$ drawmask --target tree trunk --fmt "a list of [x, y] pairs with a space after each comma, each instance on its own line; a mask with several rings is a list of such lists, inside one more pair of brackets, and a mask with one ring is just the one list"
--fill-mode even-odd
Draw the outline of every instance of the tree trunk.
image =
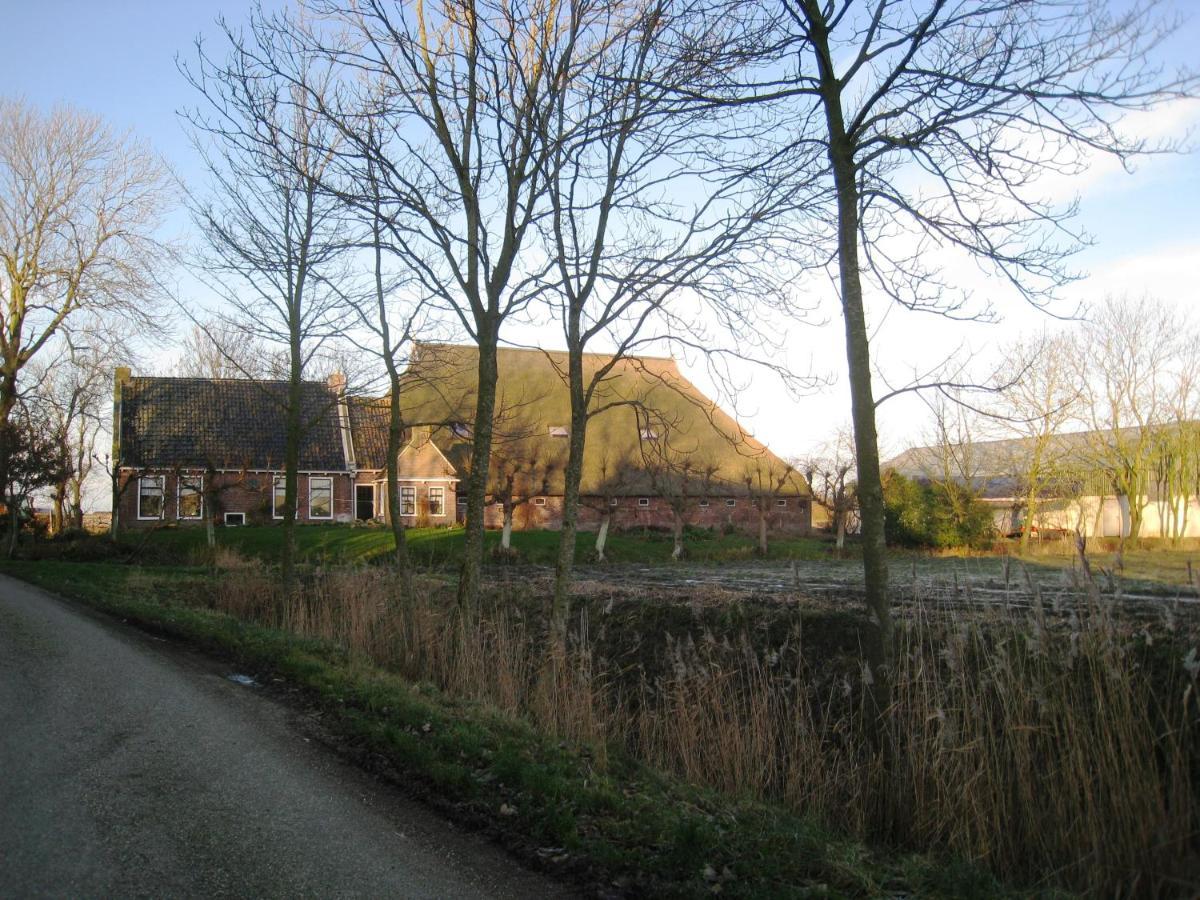
[[497, 379], [497, 337], [495, 324], [490, 322], [487, 333], [481, 329], [478, 335], [479, 360], [471, 469], [467, 486], [467, 518], [465, 530], [465, 544], [457, 598], [460, 606], [474, 606], [478, 603], [481, 587], [481, 576], [484, 553], [484, 515], [490, 460]]
[[501, 548], [506, 553], [511, 550], [511, 537], [513, 525], [514, 509], [514, 504], [510, 501], [506, 501], [503, 505], [503, 524], [501, 540]]
[[889, 682], [893, 629], [889, 598], [884, 506], [871, 371], [869, 337], [864, 310], [859, 257], [859, 197], [853, 140], [846, 134], [840, 96], [841, 87], [833, 67], [827, 23], [818, 14], [812, 24], [811, 35], [818, 54], [820, 73], [820, 94], [829, 134], [828, 152], [836, 191], [839, 279], [843, 315], [858, 476], [857, 496], [860, 508], [865, 600], [877, 626], [866, 646], [873, 677], [872, 688], [876, 715], [885, 710], [890, 696]]
[[9, 511], [9, 530], [6, 548], [6, 557], [11, 560], [14, 556], [18, 545], [18, 541], [20, 522], [20, 499], [9, 496], [8, 501]]
[[765, 498], [760, 500], [759, 504], [758, 515], [759, 520], [758, 537], [758, 549], [760, 556], [766, 557], [768, 553], [768, 515], [766, 507], [767, 500]]
[[588, 420], [586, 406], [587, 402], [583, 382], [583, 351], [576, 346], [569, 350], [568, 376], [571, 405], [568, 458], [564, 474], [564, 492], [562, 524], [559, 541], [551, 619], [555, 633], [560, 639], [564, 637], [570, 610], [570, 587], [576, 548], [581, 482]]
[[[285, 597], [289, 597], [295, 588], [296, 526], [299, 456], [302, 433], [301, 403], [302, 399], [302, 364], [300, 326], [298, 315], [292, 320], [289, 344], [289, 377], [285, 426], [285, 504], [283, 520], [284, 537], [281, 554], [281, 578]], [[271, 489], [273, 503], [275, 486], [272, 481]]]
[[672, 554], [672, 558], [675, 562], [681, 560], [684, 554], [683, 532], [684, 524], [683, 518], [679, 511], [673, 509], [673, 538], [674, 544]]
[[[406, 537], [406, 528], [401, 512], [400, 487], [398, 473], [398, 458], [402, 449], [403, 429], [401, 402], [401, 381], [392, 354], [388, 351], [385, 355], [385, 364], [388, 370], [390, 387], [388, 439], [386, 465], [388, 519], [394, 542], [394, 560], [405, 601], [414, 598], [413, 582]], [[386, 318], [381, 313], [381, 318], [386, 329]], [[390, 341], [390, 337], [385, 330], [385, 341]]]
[[1026, 497], [1025, 519], [1022, 525], [1022, 530], [1020, 544], [1020, 552], [1023, 556], [1028, 553], [1030, 540], [1033, 526], [1036, 508], [1036, 494], [1031, 490]]
[[595, 547], [598, 563], [603, 563], [607, 561], [605, 554], [606, 545], [609, 527], [611, 519], [611, 513], [606, 509], [602, 516], [596, 538]]
[[838, 551], [842, 551], [845, 545], [846, 523], [846, 513], [843, 511], [837, 513], [835, 517], [836, 521], [836, 542], [835, 546]]

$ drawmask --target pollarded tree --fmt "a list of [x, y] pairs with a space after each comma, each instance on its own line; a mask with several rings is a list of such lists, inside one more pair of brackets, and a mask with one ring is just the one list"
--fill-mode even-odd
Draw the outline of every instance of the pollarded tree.
[[823, 448], [796, 466], [803, 472], [812, 493], [813, 502], [825, 509], [830, 518], [831, 527], [835, 534], [836, 547], [839, 551], [844, 549], [846, 535], [856, 511], [856, 487], [854, 475], [855, 456], [853, 438], [849, 431], [842, 431]]
[[1153, 62], [1155, 46], [1170, 30], [1149, 4], [1137, 3], [1117, 13], [1094, 0], [873, 0], [781, 0], [789, 22], [785, 43], [792, 68], [785, 85], [774, 77], [745, 96], [788, 105], [796, 114], [789, 144], [799, 156], [798, 175], [810, 192], [808, 227], [795, 252], [818, 268], [836, 262], [854, 422], [866, 600], [877, 627], [869, 648], [878, 708], [886, 707], [892, 636], [874, 389], [865, 295], [869, 288], [911, 308], [962, 316], [972, 314], [967, 293], [938, 268], [937, 250], [971, 255], [1034, 304], [1045, 305], [1070, 277], [1062, 263], [1082, 241], [1067, 225], [1075, 205], [1054, 205], [1037, 181], [1044, 173], [1081, 173], [1094, 153], [1112, 153], [1124, 160], [1151, 148], [1118, 128], [1121, 115], [1195, 92], [1197, 81], [1193, 74], [1163, 75]]
[[802, 485], [802, 478], [791, 464], [760, 457], [747, 463], [743, 477], [748, 498], [756, 510], [758, 522], [758, 553], [765, 558], [768, 553], [769, 520], [771, 512], [778, 509], [778, 505], [781, 500], [786, 504], [785, 494], [795, 492]]

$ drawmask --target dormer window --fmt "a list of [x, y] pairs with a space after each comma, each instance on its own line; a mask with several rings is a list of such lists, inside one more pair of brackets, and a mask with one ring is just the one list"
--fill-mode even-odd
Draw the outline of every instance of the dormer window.
[[471, 438], [472, 434], [470, 426], [463, 422], [453, 422], [450, 427], [452, 433], [456, 438], [467, 439]]
[[567, 438], [569, 435], [569, 431], [567, 427], [563, 426], [549, 426], [548, 433], [550, 437], [563, 438]]
[[640, 432], [640, 438], [644, 441], [658, 441], [658, 433], [653, 429], [648, 427], [646, 428], [642, 428]]

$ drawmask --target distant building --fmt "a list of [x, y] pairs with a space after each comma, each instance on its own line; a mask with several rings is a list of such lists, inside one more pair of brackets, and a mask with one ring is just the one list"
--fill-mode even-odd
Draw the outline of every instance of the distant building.
[[[812, 528], [808, 484], [681, 375], [673, 359], [633, 357], [618, 361], [595, 393], [583, 469], [581, 523], [586, 527], [609, 514], [615, 527], [670, 526], [673, 506], [685, 508], [689, 525], [758, 528], [759, 510], [765, 510], [771, 530], [806, 533]], [[285, 382], [138, 377], [119, 367], [114, 385], [114, 456], [119, 465], [113, 506], [120, 528], [164, 523], [199, 524], [211, 515], [229, 525], [282, 519]], [[521, 494], [513, 525], [518, 528], [561, 527], [564, 475], [570, 436], [570, 400], [564, 383], [566, 354], [536, 350], [501, 349], [498, 358], [499, 378], [486, 525], [500, 526], [504, 494]], [[402, 393], [406, 431], [399, 459], [401, 514], [411, 524], [449, 524], [465, 518], [464, 488], [470, 464], [478, 359], [476, 347], [425, 343], [416, 349]], [[301, 390], [305, 435], [300, 455], [297, 520], [306, 523], [385, 519], [388, 398], [347, 397], [344, 380], [337, 376], [328, 383], [306, 382]], [[611, 358], [588, 354], [584, 364], [592, 372]]]
[[[1177, 425], [1169, 425], [1150, 430], [1128, 429], [1055, 434], [1043, 452], [1044, 472], [1038, 483], [1033, 521], [1034, 534], [1077, 532], [1087, 537], [1129, 537], [1136, 509], [1140, 516], [1140, 537], [1200, 537], [1200, 506], [1195, 479], [1189, 481], [1177, 467], [1200, 464], [1200, 432], [1184, 439], [1192, 445], [1191, 453], [1178, 454], [1179, 443], [1162, 444], [1138, 438], [1176, 434]], [[975, 442], [950, 448], [956, 461], [950, 468], [943, 464], [947, 448], [933, 446], [913, 447], [881, 465], [881, 469], [926, 483], [943, 480], [947, 468], [954, 472], [953, 480], [969, 488], [992, 511], [996, 529], [1004, 535], [1021, 532], [1028, 514], [1029, 480], [1026, 475], [1034, 446], [1030, 438]], [[1140, 451], [1146, 471], [1145, 490], [1135, 497], [1119, 492], [1109, 470], [1115, 465], [1112, 446], [1125, 445], [1128, 458]]]

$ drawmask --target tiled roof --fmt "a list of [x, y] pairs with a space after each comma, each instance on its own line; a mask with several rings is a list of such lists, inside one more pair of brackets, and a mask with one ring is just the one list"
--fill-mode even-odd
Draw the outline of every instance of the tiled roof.
[[[134, 467], [194, 467], [282, 469], [284, 464], [286, 382], [218, 379], [134, 377], [122, 385], [120, 452], [120, 465]], [[300, 453], [300, 469], [311, 471], [345, 470], [346, 464], [338, 420], [336, 395], [326, 384], [306, 381], [302, 386], [302, 418], [305, 430]]]
[[386, 454], [388, 442], [389, 409], [387, 399], [363, 398], [350, 398], [347, 402], [356, 463], [360, 469], [383, 469], [386, 464]]

